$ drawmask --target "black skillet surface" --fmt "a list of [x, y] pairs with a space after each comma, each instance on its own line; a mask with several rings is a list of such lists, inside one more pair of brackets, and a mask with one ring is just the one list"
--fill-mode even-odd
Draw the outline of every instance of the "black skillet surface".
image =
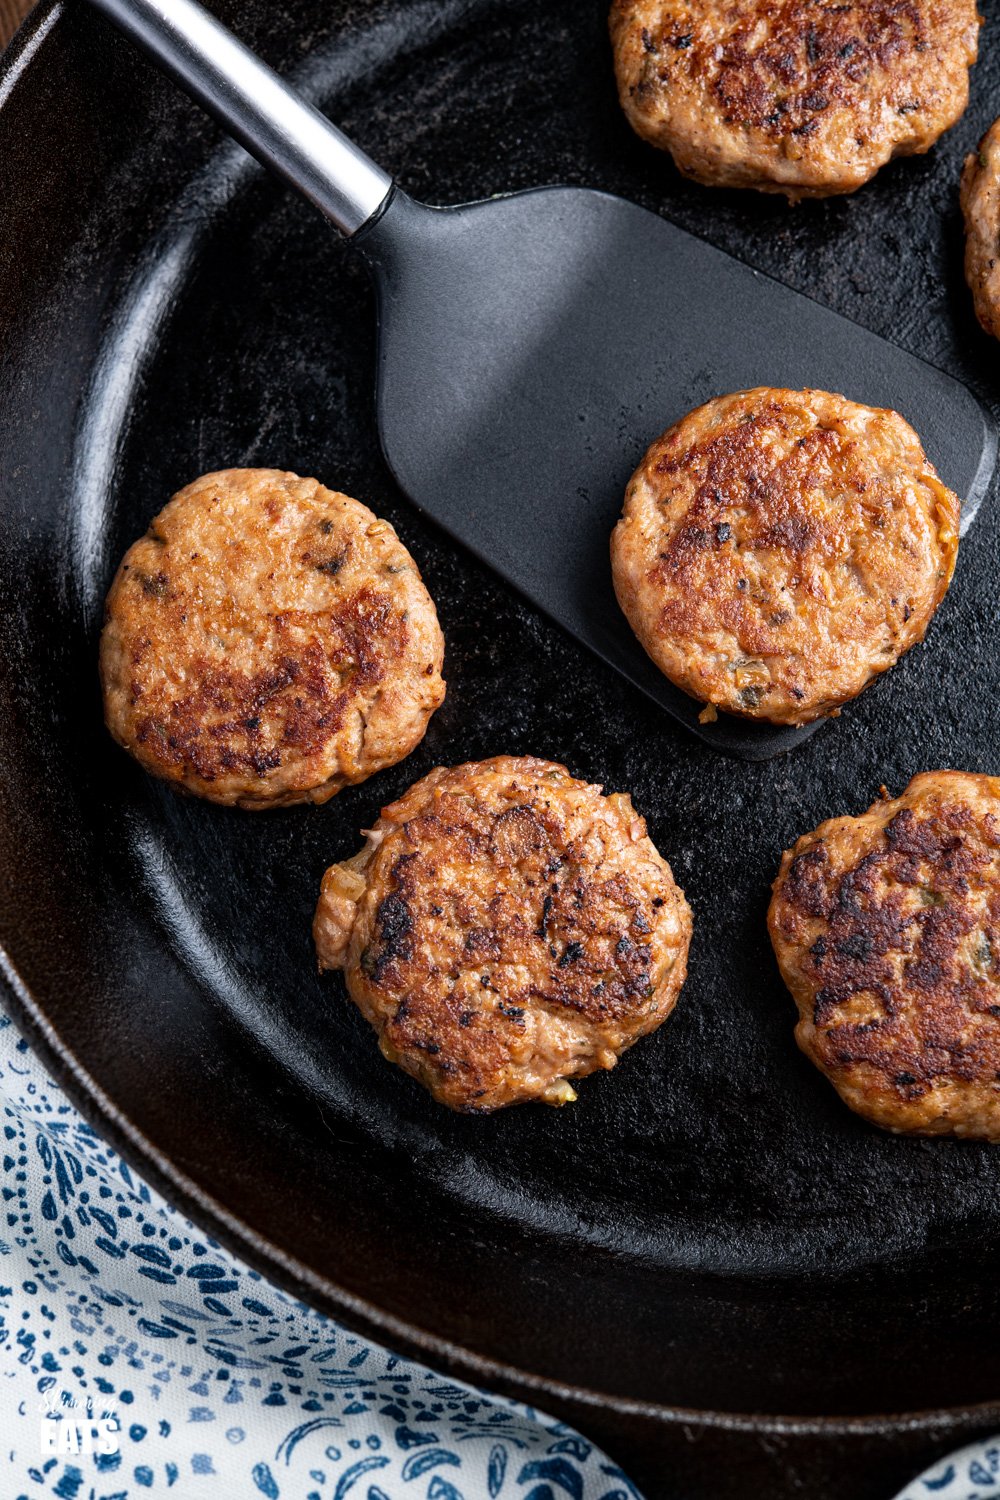
[[[853, 1118], [799, 1054], [763, 924], [767, 890], [782, 847], [827, 815], [866, 807], [882, 782], [897, 792], [916, 771], [942, 765], [997, 772], [995, 582], [1000, 561], [1000, 511], [988, 496], [930, 639], [792, 757], [752, 766], [717, 757], [512, 595], [403, 503], [379, 459], [372, 415], [373, 322], [365, 270], [305, 206], [267, 179], [83, 7], [45, 4], [22, 35], [0, 93], [0, 330], [0, 922], [12, 1005], [74, 1096], [129, 1157], [196, 1217], [303, 1296], [380, 1339], [559, 1411], [605, 1442], [653, 1497], [881, 1495], [961, 1434], [1000, 1424], [1000, 1154], [983, 1146], [891, 1139]], [[378, 808], [431, 766], [502, 751], [547, 755], [636, 799], [696, 911], [691, 976], [674, 1019], [561, 1113], [528, 1107], [482, 1121], [451, 1117], [384, 1061], [336, 981], [315, 976], [308, 926], [322, 868], [353, 849]], [[253, 816], [180, 800], [144, 777], [104, 736], [94, 664], [101, 600], [119, 554], [176, 487], [205, 469], [242, 463], [283, 465], [355, 492], [398, 525], [437, 600], [448, 643], [448, 700], [411, 760], [319, 809]], [[801, 207], [696, 189], [631, 137], [614, 104], [601, 0], [365, 0], [345, 5], [245, 0], [218, 9], [263, 55], [299, 80], [412, 193], [448, 202], [555, 180], [607, 188], [646, 204], [960, 376], [997, 412], [996, 350], [976, 330], [962, 284], [956, 188], [960, 162], [990, 119], [1000, 71], [988, 23], [970, 112], [930, 159], [897, 164], [857, 197]], [[886, 1423], [883, 1412], [933, 1413]]]

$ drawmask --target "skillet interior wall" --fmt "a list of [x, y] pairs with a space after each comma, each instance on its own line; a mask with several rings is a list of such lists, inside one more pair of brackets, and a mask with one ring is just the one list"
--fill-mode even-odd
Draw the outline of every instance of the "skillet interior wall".
[[[20, 205], [2, 233], [9, 365], [3, 417], [4, 801], [1, 851], [22, 873], [22, 889], [7, 893], [4, 935], [23, 972], [129, 1116], [223, 1202], [322, 1272], [403, 1318], [521, 1367], [637, 1396], [718, 1408], [837, 1412], [915, 1407], [995, 1395], [998, 1357], [989, 1350], [1000, 1159], [986, 1147], [892, 1140], [855, 1121], [793, 1047], [793, 1011], [769, 953], [763, 911], [781, 848], [827, 815], [864, 809], [883, 782], [895, 793], [921, 768], [997, 771], [994, 704], [1000, 679], [991, 603], [1000, 545], [993, 495], [985, 502], [930, 640], [792, 758], [755, 766], [714, 757], [426, 526], [397, 494], [379, 458], [370, 401], [375, 332], [365, 271], [307, 207], [218, 147], [215, 129], [82, 11], [60, 23], [45, 95], [9, 111], [2, 141], [3, 201]], [[476, 1122], [448, 1116], [384, 1062], [336, 982], [315, 977], [308, 924], [323, 866], [353, 851], [378, 808], [431, 766], [506, 751], [551, 756], [610, 789], [629, 789], [695, 909], [691, 975], [673, 1020], [561, 1113], [527, 1109]], [[93, 664], [101, 598], [120, 554], [174, 489], [201, 471], [237, 463], [284, 465], [356, 494], [392, 520], [421, 564], [447, 633], [449, 697], [421, 749], [402, 766], [314, 811], [252, 818], [173, 798], [122, 759], [103, 735]], [[970, 112], [930, 158], [896, 165], [856, 198], [799, 206], [694, 188], [630, 134], [614, 100], [602, 5], [528, 4], [298, 4], [218, 8], [275, 63], [303, 64], [328, 110], [416, 195], [447, 203], [556, 180], [603, 187], [639, 201], [960, 376], [994, 405], [995, 351], [977, 331], [962, 280], [957, 184], [961, 161], [988, 123], [998, 77], [986, 26]], [[96, 362], [100, 348], [139, 365], [121, 414]]]

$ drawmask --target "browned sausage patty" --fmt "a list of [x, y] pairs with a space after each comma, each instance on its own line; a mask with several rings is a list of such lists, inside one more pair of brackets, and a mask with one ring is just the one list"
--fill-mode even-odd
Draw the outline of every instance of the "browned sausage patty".
[[825, 1073], [848, 1105], [876, 1124], [896, 1132], [1000, 1140], [1000, 778], [944, 770], [916, 776], [899, 799], [877, 802], [864, 816], [830, 819], [784, 854], [770, 907], [769, 928], [781, 971], [800, 1011], [796, 1037], [805, 1054]]
[[412, 559], [391, 527], [354, 499], [287, 472], [237, 469], [204, 476], [176, 494], [125, 556], [108, 596], [100, 657], [107, 727], [151, 774], [216, 802], [250, 808], [324, 801], [344, 786], [398, 761], [415, 748], [443, 697], [443, 640], [434, 607]]
[[733, 714], [798, 726], [836, 710], [921, 639], [951, 580], [958, 546], [959, 499], [939, 481], [912, 429], [897, 413], [856, 405], [830, 392], [763, 389], [718, 398], [691, 413], [653, 443], [628, 486], [624, 512], [612, 536], [612, 564], [617, 597], [634, 631], [659, 669], [692, 697]]
[[349, 994], [376, 1030], [381, 1051], [452, 1109], [480, 1113], [532, 1099], [559, 1106], [577, 1097], [567, 1080], [614, 1066], [620, 1052], [661, 1024], [673, 1008], [684, 979], [691, 931], [690, 909], [627, 795], [602, 796], [600, 788], [574, 779], [564, 767], [532, 757], [503, 757], [431, 772], [382, 813], [359, 856], [326, 870], [313, 932], [321, 968], [343, 968]]
[[967, 158], [961, 181], [961, 199], [966, 231], [965, 274], [973, 296], [976, 314], [985, 332], [1000, 338], [1000, 120], [996, 120], [983, 138], [977, 151]]
[[974, 0], [854, 0], [846, 5], [817, 0], [613, 0], [611, 30], [620, 99], [627, 117], [639, 136], [670, 152], [682, 173], [705, 184], [785, 193], [792, 200], [854, 191], [894, 156], [925, 152], [966, 110], [969, 68], [976, 58], [980, 20]]

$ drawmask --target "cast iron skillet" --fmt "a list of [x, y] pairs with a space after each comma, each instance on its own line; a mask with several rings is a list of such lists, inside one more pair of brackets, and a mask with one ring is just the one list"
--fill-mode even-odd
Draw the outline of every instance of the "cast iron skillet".
[[[381, 464], [372, 423], [373, 326], [366, 275], [306, 207], [266, 178], [82, 6], [48, 0], [19, 36], [0, 84], [0, 485], [0, 924], [10, 1002], [61, 1082], [126, 1156], [210, 1230], [306, 1299], [398, 1349], [560, 1412], [604, 1442], [652, 1496], [884, 1496], [926, 1457], [1000, 1420], [1000, 1153], [983, 1146], [892, 1139], [851, 1116], [793, 1046], [793, 1010], [770, 957], [763, 910], [781, 848], [827, 815], [865, 808], [882, 782], [897, 792], [917, 770], [950, 766], [997, 772], [995, 703], [1000, 687], [993, 604], [1000, 557], [1000, 511], [988, 496], [930, 639], [790, 759], [740, 766], [708, 752], [406, 508]], [[336, 981], [316, 976], [308, 928], [321, 869], [354, 849], [378, 808], [433, 765], [505, 751], [545, 755], [636, 799], [697, 915], [690, 978], [674, 1019], [561, 1113], [526, 1107], [484, 1121], [451, 1117], [384, 1060]], [[94, 658], [103, 596], [120, 553], [177, 486], [207, 469], [243, 463], [287, 466], [355, 493], [395, 523], [421, 564], [447, 633], [449, 700], [408, 762], [318, 809], [252, 816], [179, 799], [145, 777], [103, 733]], [[691, 187], [630, 135], [613, 100], [602, 0], [242, 1], [217, 7], [268, 60], [288, 71], [413, 193], [461, 200], [553, 180], [588, 184], [640, 201], [952, 371], [997, 412], [996, 350], [976, 329], [962, 283], [956, 189], [961, 160], [988, 122], [1000, 72], [988, 23], [969, 114], [929, 159], [897, 164], [857, 197], [800, 207]]]

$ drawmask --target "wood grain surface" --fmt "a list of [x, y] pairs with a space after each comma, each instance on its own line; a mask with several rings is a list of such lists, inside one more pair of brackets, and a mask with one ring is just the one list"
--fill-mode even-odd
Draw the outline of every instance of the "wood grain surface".
[[6, 45], [23, 18], [32, 7], [34, 0], [0, 0], [0, 50]]

